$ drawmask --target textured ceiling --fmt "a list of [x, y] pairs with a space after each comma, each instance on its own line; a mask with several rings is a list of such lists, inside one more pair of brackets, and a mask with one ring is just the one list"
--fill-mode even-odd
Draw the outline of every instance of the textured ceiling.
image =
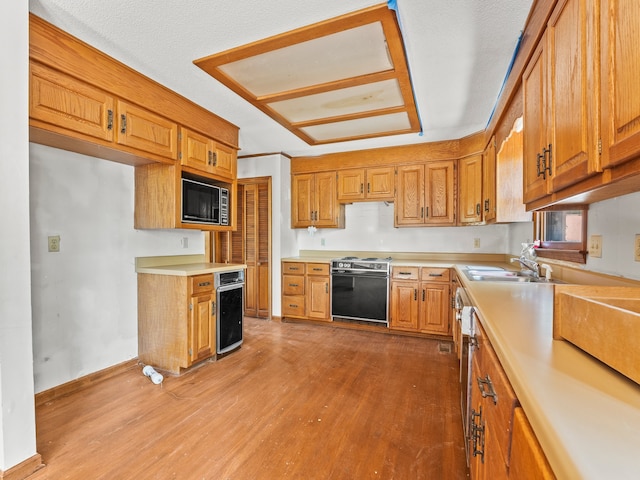
[[30, 11], [240, 127], [240, 155], [280, 152], [295, 156], [459, 138], [484, 129], [492, 112], [520, 33], [524, 25], [533, 0], [396, 0], [417, 104], [424, 134], [410, 134], [316, 146], [310, 146], [194, 65], [192, 60], [383, 2], [363, 0], [192, 0], [188, 1], [174, 0], [30, 0]]

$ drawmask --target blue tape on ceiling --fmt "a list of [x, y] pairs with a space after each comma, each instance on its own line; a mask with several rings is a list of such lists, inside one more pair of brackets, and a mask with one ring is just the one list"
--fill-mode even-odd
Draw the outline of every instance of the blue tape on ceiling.
[[[404, 44], [404, 37], [402, 23], [401, 21], [397, 3], [397, 0], [388, 0], [387, 5], [389, 9], [395, 12], [403, 42]], [[422, 137], [424, 133], [423, 131], [420, 111], [418, 103], [413, 92], [413, 82], [411, 72], [411, 68], [407, 57], [407, 65], [409, 77], [411, 81], [412, 85], [412, 93], [414, 97], [414, 105], [415, 103], [419, 124], [420, 122], [420, 132], [417, 134]]]
[[499, 101], [511, 72], [521, 45], [523, 37], [523, 31], [521, 31], [517, 41], [515, 49], [510, 62], [504, 79], [499, 92], [495, 103], [490, 116], [487, 123], [487, 127], [489, 125], [494, 115]]

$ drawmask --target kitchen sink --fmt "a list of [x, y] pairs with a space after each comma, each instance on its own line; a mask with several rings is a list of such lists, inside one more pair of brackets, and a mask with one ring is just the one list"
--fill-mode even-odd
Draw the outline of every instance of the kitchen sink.
[[494, 269], [490, 270], [480, 269], [467, 269], [464, 270], [465, 275], [472, 281], [485, 281], [500, 282], [523, 283], [564, 283], [558, 280], [547, 280], [545, 277], [537, 278], [524, 272], [507, 270]]

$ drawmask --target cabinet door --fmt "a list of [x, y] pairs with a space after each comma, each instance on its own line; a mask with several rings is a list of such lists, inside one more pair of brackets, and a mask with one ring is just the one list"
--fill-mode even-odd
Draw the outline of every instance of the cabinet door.
[[483, 219], [485, 223], [493, 223], [496, 219], [497, 213], [496, 190], [496, 140], [494, 135], [483, 152], [482, 165], [483, 174], [482, 179], [483, 205], [482, 203]]
[[524, 158], [523, 181], [523, 200], [525, 204], [543, 197], [547, 194], [546, 172], [544, 168], [543, 150], [548, 146], [546, 142], [546, 96], [545, 92], [546, 70], [546, 53], [544, 47], [546, 43], [546, 35], [544, 35], [534, 53], [523, 75], [523, 108], [524, 136], [523, 140]]
[[209, 138], [192, 131], [185, 128], [181, 128], [181, 137], [180, 160], [181, 164], [206, 172], [211, 173], [213, 169], [213, 142]]
[[315, 216], [314, 225], [318, 227], [334, 227], [338, 225], [337, 206], [336, 173], [334, 172], [315, 173], [315, 187], [314, 191], [315, 197]]
[[390, 328], [395, 329], [413, 331], [417, 331], [418, 325], [419, 306], [418, 295], [418, 282], [394, 282], [391, 283], [391, 299]]
[[190, 335], [189, 358], [191, 363], [204, 359], [212, 355], [215, 351], [215, 312], [213, 296], [212, 294], [192, 297], [190, 311]]
[[394, 204], [395, 212], [395, 226], [404, 225], [419, 225], [424, 223], [424, 182], [425, 174], [423, 165], [410, 165], [397, 167], [397, 197]]
[[380, 167], [378, 168], [370, 168], [366, 169], [366, 198], [369, 199], [394, 201], [394, 167]]
[[482, 154], [469, 157], [459, 160], [459, 224], [478, 223], [482, 221], [482, 180], [483, 176], [482, 167]]
[[237, 162], [237, 154], [236, 150], [221, 144], [212, 141], [213, 146], [212, 163], [213, 168], [212, 173], [232, 180], [236, 178]]
[[349, 202], [356, 200], [363, 200], [365, 197], [364, 180], [365, 182], [365, 169], [349, 169], [347, 170], [339, 170], [337, 174], [337, 179], [338, 183], [337, 188], [339, 201]]
[[455, 189], [454, 178], [455, 161], [434, 162], [428, 162], [424, 168], [424, 204], [425, 208], [424, 217], [424, 223], [430, 225], [455, 225], [455, 212], [454, 193]]
[[615, 166], [640, 154], [640, 91], [637, 86], [640, 75], [640, 1], [602, 0], [601, 5], [601, 46], [602, 122], [602, 159], [603, 167]]
[[553, 480], [556, 478], [538, 442], [522, 408], [519, 407], [515, 409], [511, 453], [511, 457], [509, 477], [514, 480]]
[[329, 276], [308, 275], [306, 279], [306, 315], [308, 318], [322, 320], [328, 320], [330, 315]]
[[425, 333], [441, 334], [445, 335], [449, 334], [450, 324], [449, 320], [450, 294], [450, 287], [448, 283], [420, 283], [420, 299], [419, 330]]
[[123, 101], [117, 100], [117, 122], [118, 126], [117, 143], [174, 160], [177, 160], [177, 124], [172, 122], [149, 111]]
[[[597, 171], [599, 163], [596, 148], [596, 133], [598, 120], [595, 114], [596, 98], [598, 93], [594, 80], [594, 73], [597, 66], [593, 64], [598, 57], [594, 50], [596, 44], [594, 28], [595, 16], [592, 10], [593, 1], [573, 0], [565, 0], [559, 2], [549, 21], [546, 34], [548, 71], [547, 76], [547, 91], [548, 99], [546, 112], [548, 116], [547, 126], [548, 131], [546, 144], [550, 145], [551, 152], [547, 155], [547, 162], [551, 163], [550, 190], [556, 192], [589, 176]], [[625, 103], [629, 103], [629, 99], [625, 98]]]
[[314, 174], [298, 174], [292, 176], [292, 197], [291, 201], [292, 209], [292, 228], [297, 228], [306, 227], [312, 225], [312, 216], [314, 196]]
[[35, 63], [30, 62], [30, 105], [29, 114], [30, 118], [98, 139], [109, 141], [113, 141], [114, 123], [114, 99], [103, 92], [73, 78]]

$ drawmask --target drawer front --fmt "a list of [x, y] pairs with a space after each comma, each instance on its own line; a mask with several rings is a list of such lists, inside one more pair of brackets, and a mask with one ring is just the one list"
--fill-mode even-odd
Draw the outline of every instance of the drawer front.
[[392, 267], [392, 278], [396, 280], [419, 280], [419, 267]]
[[307, 263], [306, 266], [306, 275], [329, 275], [329, 264], [315, 263]]
[[192, 295], [199, 294], [205, 292], [209, 292], [213, 291], [214, 287], [214, 274], [204, 274], [190, 277], [191, 287], [191, 291]]
[[284, 295], [304, 295], [304, 287], [305, 283], [304, 276], [298, 275], [283, 275], [283, 287], [282, 285]]
[[305, 300], [304, 296], [300, 295], [283, 295], [282, 312], [283, 316], [289, 316], [304, 317], [305, 313]]
[[299, 262], [283, 262], [282, 269], [282, 274], [292, 274], [305, 275], [305, 263]]
[[421, 281], [438, 282], [449, 282], [451, 277], [449, 268], [441, 268], [423, 267], [421, 270]]

